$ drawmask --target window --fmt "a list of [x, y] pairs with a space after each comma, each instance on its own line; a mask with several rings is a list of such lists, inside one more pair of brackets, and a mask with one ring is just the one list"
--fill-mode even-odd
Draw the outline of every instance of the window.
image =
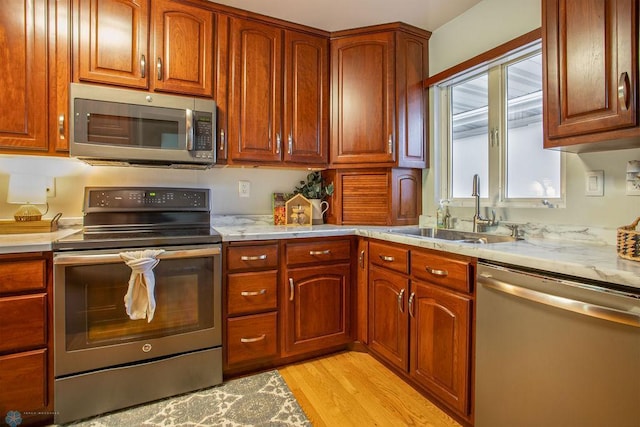
[[563, 156], [561, 152], [543, 149], [542, 114], [542, 61], [539, 41], [482, 69], [467, 72], [439, 85], [437, 93], [440, 97], [442, 132], [440, 136], [442, 143], [441, 199], [448, 199], [453, 206], [469, 206], [472, 197], [473, 176], [477, 174], [480, 179], [480, 195], [485, 205], [509, 207], [556, 206], [563, 204], [564, 196], [563, 167]]

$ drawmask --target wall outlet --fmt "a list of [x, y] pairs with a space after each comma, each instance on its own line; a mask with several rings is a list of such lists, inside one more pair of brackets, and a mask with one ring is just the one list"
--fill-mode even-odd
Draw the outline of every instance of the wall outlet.
[[47, 198], [52, 198], [56, 196], [55, 178], [54, 177], [50, 177], [48, 178], [46, 194]]
[[238, 189], [239, 197], [250, 197], [250, 181], [240, 180], [239, 182]]

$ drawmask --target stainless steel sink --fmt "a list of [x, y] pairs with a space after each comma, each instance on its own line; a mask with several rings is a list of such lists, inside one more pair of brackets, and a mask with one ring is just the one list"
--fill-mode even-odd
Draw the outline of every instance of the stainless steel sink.
[[487, 233], [478, 233], [448, 229], [423, 228], [406, 228], [402, 229], [391, 229], [390, 232], [395, 233], [408, 235], [412, 236], [432, 238], [458, 242], [480, 244], [511, 242], [518, 240], [517, 238], [509, 235], [502, 235]]

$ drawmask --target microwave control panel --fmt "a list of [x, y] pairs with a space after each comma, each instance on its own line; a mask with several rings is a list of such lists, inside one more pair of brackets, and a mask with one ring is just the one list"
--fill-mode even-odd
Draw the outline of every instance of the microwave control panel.
[[213, 132], [212, 113], [194, 112], [195, 133], [194, 146], [194, 151], [200, 151], [211, 152], [213, 149]]

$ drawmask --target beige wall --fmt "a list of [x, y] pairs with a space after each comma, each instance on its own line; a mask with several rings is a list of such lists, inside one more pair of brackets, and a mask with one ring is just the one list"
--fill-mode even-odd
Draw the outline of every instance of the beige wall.
[[[576, 225], [611, 229], [631, 223], [640, 213], [640, 196], [627, 196], [625, 190], [626, 186], [625, 177], [627, 160], [640, 160], [640, 148], [618, 151], [583, 154], [566, 154], [567, 199], [565, 208], [497, 209], [497, 215], [514, 222], [529, 222], [564, 225]], [[541, 23], [541, 13], [540, 0], [484, 0], [470, 10], [435, 31], [430, 40], [430, 75], [435, 74], [539, 27]], [[437, 180], [435, 164], [439, 160], [435, 144], [437, 130], [434, 124], [434, 98], [430, 92], [430, 168], [424, 171], [423, 178], [424, 182], [423, 213], [427, 215], [435, 215], [436, 201], [440, 197], [435, 190]], [[585, 171], [604, 170], [604, 197], [585, 197]], [[471, 218], [473, 213], [470, 208], [451, 209], [454, 217]]]
[[[55, 179], [56, 195], [48, 199], [50, 209], [47, 218], [58, 212], [63, 212], [63, 218], [80, 217], [82, 213], [83, 193], [85, 186], [160, 186], [210, 188], [213, 202], [212, 212], [216, 214], [271, 214], [271, 193], [276, 192], [291, 192], [307, 174], [307, 170], [285, 170], [269, 168], [216, 168], [204, 171], [197, 171], [147, 168], [97, 167], [88, 165], [75, 175], [59, 177]], [[18, 206], [6, 204], [6, 199], [9, 176], [0, 166], [0, 218], [11, 218]], [[238, 180], [246, 180], [250, 182], [250, 198], [240, 198], [238, 194]], [[23, 156], [20, 160], [24, 162], [24, 170], [35, 170], [30, 166], [29, 157]], [[44, 211], [45, 206], [39, 206]]]

